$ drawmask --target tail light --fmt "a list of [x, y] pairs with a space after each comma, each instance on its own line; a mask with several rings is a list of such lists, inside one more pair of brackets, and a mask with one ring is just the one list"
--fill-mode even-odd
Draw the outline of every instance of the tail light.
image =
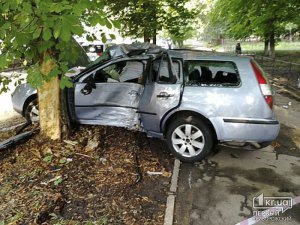
[[257, 80], [259, 84], [260, 88], [261, 91], [267, 104], [268, 104], [271, 109], [272, 109], [273, 105], [273, 98], [271, 89], [267, 81], [267, 80], [264, 75], [261, 68], [253, 61], [251, 61], [251, 64]]

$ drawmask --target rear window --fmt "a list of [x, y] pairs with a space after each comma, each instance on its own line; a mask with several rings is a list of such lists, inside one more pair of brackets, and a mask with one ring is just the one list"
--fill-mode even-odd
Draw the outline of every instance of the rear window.
[[240, 83], [240, 79], [238, 71], [236, 66], [233, 62], [227, 61], [187, 61], [187, 72], [186, 81], [187, 85], [215, 86], [238, 86]]

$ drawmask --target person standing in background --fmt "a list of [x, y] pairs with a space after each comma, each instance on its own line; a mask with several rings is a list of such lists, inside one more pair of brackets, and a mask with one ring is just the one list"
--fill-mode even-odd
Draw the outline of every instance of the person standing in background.
[[239, 42], [238, 44], [237, 42], [235, 50], [236, 54], [242, 54], [241, 46]]

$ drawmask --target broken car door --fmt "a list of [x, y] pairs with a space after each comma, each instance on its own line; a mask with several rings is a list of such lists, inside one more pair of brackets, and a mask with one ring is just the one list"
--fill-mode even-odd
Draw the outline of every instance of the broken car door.
[[172, 59], [166, 54], [160, 58], [156, 59], [152, 62], [152, 68], [142, 96], [139, 108], [139, 112], [143, 123], [143, 126], [147, 133], [158, 137], [161, 133], [161, 122], [165, 115], [170, 111], [178, 106], [180, 101], [180, 96], [182, 85], [182, 61]]
[[139, 114], [136, 113], [139, 104], [139, 100], [144, 88], [142, 82], [146, 65], [146, 61], [129, 59], [128, 60], [120, 59], [109, 63], [96, 69], [90, 73], [79, 79], [79, 82], [75, 83], [75, 91], [74, 95], [76, 120], [82, 124], [92, 124], [125, 127], [131, 129], [137, 129], [140, 125]]

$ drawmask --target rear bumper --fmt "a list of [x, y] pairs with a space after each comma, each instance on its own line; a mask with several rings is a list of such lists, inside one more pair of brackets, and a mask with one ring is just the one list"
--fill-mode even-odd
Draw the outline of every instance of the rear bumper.
[[223, 141], [229, 141], [252, 142], [262, 142], [271, 141], [275, 140], [278, 135], [280, 128], [279, 122], [275, 119], [265, 119], [243, 118], [216, 118], [213, 122], [216, 129], [217, 137], [218, 135], [218, 140]]

